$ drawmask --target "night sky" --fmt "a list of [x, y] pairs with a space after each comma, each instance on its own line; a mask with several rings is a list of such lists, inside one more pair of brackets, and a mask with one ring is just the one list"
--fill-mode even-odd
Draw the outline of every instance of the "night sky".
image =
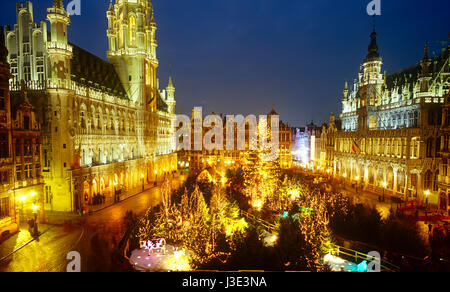
[[[350, 81], [357, 77], [359, 67], [367, 53], [372, 27], [372, 18], [365, 13], [369, 0], [159, 0], [154, 0], [155, 16], [158, 27], [157, 31], [160, 85], [166, 85], [171, 71], [176, 88], [177, 112], [190, 113], [193, 106], [203, 106], [206, 113], [261, 114], [270, 112], [273, 103], [282, 120], [294, 126], [301, 126], [312, 120], [317, 124], [327, 121], [330, 112], [339, 113], [341, 109], [340, 101], [345, 80]], [[382, 0], [382, 16], [377, 18], [378, 45], [388, 74], [415, 64], [422, 58], [425, 42], [430, 41], [431, 51], [440, 52], [441, 41], [447, 41], [450, 30], [450, 0]], [[107, 41], [106, 33], [108, 0], [82, 0], [82, 16], [73, 16], [69, 32], [69, 41], [101, 57], [106, 59]], [[16, 23], [15, 8], [17, 0], [2, 0], [2, 8], [0, 12], [1, 25]], [[51, 6], [53, 0], [37, 0], [33, 2], [36, 23], [44, 19], [47, 7]]]

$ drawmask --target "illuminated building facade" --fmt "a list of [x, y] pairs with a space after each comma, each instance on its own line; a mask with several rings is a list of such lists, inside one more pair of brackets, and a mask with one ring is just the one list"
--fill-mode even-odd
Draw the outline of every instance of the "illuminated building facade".
[[439, 175], [441, 112], [444, 99], [450, 88], [450, 70], [449, 66], [450, 46], [444, 47], [440, 55], [430, 59], [427, 44], [423, 58], [419, 64], [392, 75], [381, 74], [382, 59], [378, 52], [377, 35], [373, 31], [368, 54], [362, 66], [357, 79], [351, 89], [346, 82], [342, 102], [343, 108], [340, 117], [342, 121], [342, 130], [333, 134], [335, 142], [333, 156], [335, 174], [361, 184], [368, 190], [379, 192], [385, 187], [389, 193], [404, 199], [413, 198], [425, 201], [428, 196], [430, 203], [437, 203], [437, 184]]
[[293, 158], [296, 163], [307, 164], [314, 159], [315, 155], [314, 151], [316, 147], [315, 142], [316, 137], [313, 138], [313, 134], [321, 128], [317, 126], [312, 122], [304, 127], [300, 127], [292, 128], [292, 154]]
[[442, 159], [439, 171], [439, 180], [438, 184], [439, 192], [439, 201], [438, 205], [440, 210], [446, 211], [450, 211], [450, 175], [448, 169], [448, 162], [450, 158], [450, 118], [450, 92], [445, 98], [442, 116], [441, 141], [441, 153]]
[[[178, 158], [179, 168], [188, 168], [192, 171], [197, 172], [212, 166], [217, 166], [232, 167], [252, 163], [257, 159], [257, 155], [256, 151], [252, 151], [249, 146], [250, 132], [250, 128], [247, 123], [245, 126], [245, 150], [237, 150], [237, 138], [238, 128], [236, 123], [234, 127], [234, 150], [226, 150], [227, 141], [226, 124], [227, 120], [221, 113], [220, 116], [223, 122], [223, 150], [215, 150], [209, 151], [204, 148], [200, 151], [194, 149], [194, 117], [201, 116], [201, 108], [194, 108], [192, 112], [191, 123], [191, 150], [183, 150], [178, 152]], [[281, 168], [287, 169], [292, 167], [292, 157], [291, 153], [292, 149], [291, 145], [292, 141], [291, 135], [292, 129], [289, 125], [280, 121], [279, 126], [279, 138], [278, 163]], [[212, 128], [203, 126], [202, 130], [202, 138]], [[270, 117], [277, 114], [273, 108], [268, 115], [268, 124], [270, 124]]]
[[7, 61], [7, 57], [8, 53], [5, 46], [4, 41], [3, 28], [0, 34], [0, 121], [0, 239], [9, 234], [16, 232], [18, 229], [18, 219], [15, 212], [14, 187], [14, 164], [12, 148], [11, 113], [9, 85], [9, 80], [12, 76], [10, 73], [10, 67]]
[[13, 233], [18, 230], [19, 222], [31, 216], [34, 211], [42, 223], [44, 220], [43, 195], [43, 179], [41, 171], [41, 131], [40, 126], [35, 117], [34, 109], [27, 97], [27, 92], [23, 91], [14, 98], [10, 98], [9, 81], [12, 77], [7, 59], [8, 53], [4, 41], [3, 28], [0, 37], [0, 136], [0, 236]]
[[340, 130], [340, 120], [336, 120], [334, 114], [330, 114], [329, 124], [323, 124], [321, 128], [316, 128], [312, 133], [310, 141], [310, 148], [315, 150], [312, 151], [311, 160], [308, 166], [310, 168], [326, 174], [332, 174], [334, 167], [335, 134]]
[[61, 0], [53, 0], [53, 6], [46, 11], [51, 33], [46, 33], [47, 22], [41, 22], [40, 26], [34, 23], [31, 1], [24, 7], [18, 3], [17, 10], [17, 23], [13, 29], [6, 29], [6, 43], [9, 50], [8, 61], [11, 65], [11, 71], [14, 76], [10, 84], [13, 96], [21, 91], [20, 81], [24, 80], [30, 102], [34, 105], [37, 113], [36, 117], [42, 128], [42, 171], [45, 182], [44, 194], [45, 210], [77, 212], [90, 208], [96, 196], [103, 196], [102, 204], [110, 204], [142, 190], [142, 185], [150, 183], [176, 169], [175, 138], [175, 90], [171, 78], [166, 89], [160, 89], [157, 77], [158, 60], [156, 56], [156, 26], [152, 4], [145, 0], [119, 0], [111, 2], [106, 14], [108, 22], [107, 36], [109, 48], [107, 54], [108, 62], [68, 42], [67, 28], [70, 22], [69, 14], [65, 10]]
[[16, 206], [20, 211], [20, 217], [22, 221], [34, 211], [40, 214], [39, 218], [41, 222], [45, 221], [44, 214], [44, 182], [42, 174], [41, 161], [41, 148], [42, 142], [41, 131], [41, 127], [37, 120], [33, 105], [30, 102], [27, 96], [27, 92], [23, 90], [20, 94], [16, 94], [11, 101], [12, 111], [12, 145], [15, 173], [15, 184], [14, 193], [16, 200]]

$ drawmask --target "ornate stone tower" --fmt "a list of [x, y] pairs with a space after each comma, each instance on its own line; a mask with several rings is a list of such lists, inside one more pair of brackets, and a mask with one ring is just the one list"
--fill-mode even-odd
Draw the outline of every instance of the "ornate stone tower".
[[130, 99], [141, 104], [147, 109], [156, 109], [157, 91], [158, 90], [156, 72], [158, 65], [156, 54], [157, 43], [155, 39], [156, 29], [152, 5], [148, 0], [115, 0], [115, 3], [111, 0], [109, 8], [107, 12], [108, 24], [107, 34], [109, 43], [109, 48], [107, 55], [112, 64], [114, 65], [124, 87]]
[[51, 40], [47, 43], [47, 47], [49, 59], [50, 73], [50, 88], [70, 88], [71, 70], [70, 61], [72, 57], [72, 48], [68, 43], [67, 28], [70, 22], [70, 18], [68, 13], [64, 8], [62, 0], [54, 0], [52, 7], [47, 9], [47, 17], [51, 26]]
[[167, 97], [166, 102], [168, 106], [168, 112], [171, 114], [175, 114], [175, 103], [176, 105], [175, 96], [175, 88], [172, 81], [172, 77], [170, 77], [169, 80], [168, 86], [166, 87]]
[[[8, 178], [12, 175], [11, 132], [11, 109], [10, 100], [9, 81], [13, 75], [10, 72], [10, 66], [7, 60], [8, 52], [5, 43], [4, 31], [3, 27], [0, 27], [0, 139], [0, 170], [8, 170]], [[5, 167], [9, 164], [11, 166], [10, 170]]]
[[420, 93], [424, 94], [428, 93], [429, 89], [430, 80], [432, 79], [431, 74], [429, 74], [429, 67], [431, 63], [431, 61], [429, 58], [429, 47], [428, 43], [427, 43], [424, 50], [424, 56], [421, 63], [422, 71], [421, 69], [420, 82]]
[[47, 96], [44, 107], [44, 113], [47, 126], [43, 128], [43, 138], [42, 149], [44, 154], [45, 152], [49, 160], [44, 159], [44, 166], [47, 166], [49, 171], [44, 173], [45, 183], [47, 188], [51, 188], [51, 193], [53, 197], [52, 207], [56, 210], [67, 211], [73, 210], [73, 201], [70, 196], [71, 182], [69, 178], [70, 163], [73, 159], [74, 141], [70, 135], [70, 131], [73, 127], [73, 117], [71, 113], [73, 106], [73, 100], [75, 93], [71, 88], [71, 61], [73, 54], [73, 50], [72, 46], [68, 44], [68, 35], [67, 28], [70, 22], [70, 18], [68, 13], [64, 8], [62, 0], [53, 0], [53, 6], [47, 9], [47, 17], [50, 23], [50, 40], [46, 43], [47, 47], [49, 71], [47, 83]]
[[[370, 34], [371, 42], [368, 48], [368, 54], [363, 62], [362, 69], [360, 73], [358, 86], [359, 90], [359, 99], [357, 108], [358, 116], [358, 130], [363, 131], [367, 130], [369, 123], [376, 124], [376, 120], [369, 122], [369, 113], [371, 108], [381, 104], [381, 88], [384, 82], [382, 72], [381, 74], [382, 59], [378, 52], [377, 37], [375, 30]], [[371, 116], [371, 118], [376, 119], [376, 116]]]

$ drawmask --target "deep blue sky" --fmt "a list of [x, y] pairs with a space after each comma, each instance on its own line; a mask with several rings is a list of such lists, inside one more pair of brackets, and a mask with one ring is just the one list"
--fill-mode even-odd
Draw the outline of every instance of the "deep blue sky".
[[[158, 48], [160, 85], [166, 85], [170, 67], [177, 91], [177, 111], [190, 112], [193, 106], [204, 106], [204, 112], [254, 114], [269, 113], [273, 104], [283, 120], [295, 126], [302, 126], [307, 121], [326, 122], [330, 112], [339, 113], [341, 109], [340, 100], [344, 82], [356, 78], [361, 62], [366, 57], [373, 20], [365, 13], [368, 0], [153, 0], [156, 12]], [[433, 51], [440, 51], [439, 41], [447, 40], [450, 29], [450, 0], [382, 0], [382, 16], [377, 19], [378, 42], [384, 61], [384, 68], [389, 74], [417, 63], [421, 59], [425, 42], [429, 41]], [[107, 40], [106, 35], [106, 10], [110, 0], [82, 0], [82, 16], [74, 16], [69, 31], [70, 41], [106, 59]], [[15, 10], [16, 0], [1, 0], [0, 25], [16, 23]], [[36, 23], [44, 18], [46, 7], [51, 6], [52, 0], [33, 0]]]

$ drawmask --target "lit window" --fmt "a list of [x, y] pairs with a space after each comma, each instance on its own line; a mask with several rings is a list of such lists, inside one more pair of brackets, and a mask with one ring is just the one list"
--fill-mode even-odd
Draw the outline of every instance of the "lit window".
[[135, 45], [136, 37], [136, 21], [134, 16], [132, 16], [130, 17], [129, 26], [129, 32], [130, 46], [134, 46]]

